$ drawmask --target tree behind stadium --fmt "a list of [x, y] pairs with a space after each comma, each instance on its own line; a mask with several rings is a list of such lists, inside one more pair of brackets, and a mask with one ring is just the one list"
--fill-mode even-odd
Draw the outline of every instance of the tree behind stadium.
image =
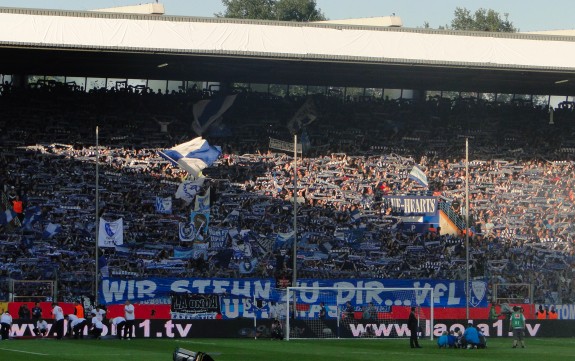
[[504, 13], [502, 18], [501, 14], [491, 9], [480, 8], [472, 14], [469, 9], [457, 7], [454, 12], [454, 17], [451, 22], [451, 29], [456, 30], [478, 31], [497, 32], [517, 32], [518, 30], [508, 18], [509, 14], [508, 13]]
[[[463, 30], [468, 31], [505, 32], [516, 32], [520, 29], [515, 28], [512, 22], [508, 20], [509, 13], [504, 13], [502, 18], [501, 14], [491, 9], [478, 8], [472, 15], [471, 11], [465, 8], [457, 7], [454, 12], [454, 17], [451, 22], [451, 26], [447, 25], [437, 27], [440, 29]], [[430, 28], [429, 22], [426, 21], [423, 26], [425, 28]]]
[[215, 14], [218, 17], [266, 20], [291, 21], [303, 22], [327, 20], [314, 0], [222, 0], [223, 5], [227, 8], [224, 12]]

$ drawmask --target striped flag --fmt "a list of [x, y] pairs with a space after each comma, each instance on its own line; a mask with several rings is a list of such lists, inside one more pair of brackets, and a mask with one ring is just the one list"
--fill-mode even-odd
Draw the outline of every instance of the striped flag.
[[425, 174], [419, 165], [414, 165], [409, 175], [409, 178], [415, 181], [421, 185], [423, 187], [428, 187], [428, 183], [427, 178]]

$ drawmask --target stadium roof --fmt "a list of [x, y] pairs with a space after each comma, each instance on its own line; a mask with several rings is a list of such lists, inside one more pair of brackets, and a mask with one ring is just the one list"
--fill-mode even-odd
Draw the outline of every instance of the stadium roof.
[[452, 90], [528, 94], [575, 95], [575, 37], [550, 35], [467, 32], [309, 23], [303, 23], [108, 13], [0, 8], [0, 73], [187, 80], [209, 80], [213, 81], [375, 87], [433, 90]]

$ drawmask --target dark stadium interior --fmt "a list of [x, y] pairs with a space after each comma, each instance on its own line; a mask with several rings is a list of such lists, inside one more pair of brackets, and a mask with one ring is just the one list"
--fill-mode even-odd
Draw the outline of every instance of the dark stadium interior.
[[[570, 95], [575, 93], [575, 74], [569, 71], [561, 72], [544, 69], [537, 70], [508, 67], [495, 68], [488, 64], [462, 67], [455, 64], [451, 66], [427, 64], [393, 59], [387, 59], [379, 63], [367, 62], [362, 59], [335, 60], [325, 59], [304, 60], [293, 57], [270, 58], [201, 53], [160, 53], [148, 50], [129, 52], [84, 50], [80, 48], [59, 49], [18, 48], [4, 45], [0, 50], [3, 72], [14, 74], [52, 74], [72, 76], [121, 77], [148, 79], [199, 79], [232, 82], [377, 87], [404, 89], [474, 91], [488, 93]], [[157, 66], [168, 63], [163, 67]]]

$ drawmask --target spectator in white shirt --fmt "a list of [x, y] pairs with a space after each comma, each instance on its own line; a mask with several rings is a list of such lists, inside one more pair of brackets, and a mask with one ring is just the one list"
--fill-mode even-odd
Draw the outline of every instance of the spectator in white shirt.
[[55, 320], [51, 334], [56, 334], [56, 339], [60, 341], [63, 337], [64, 329], [64, 314], [62, 308], [55, 302], [53, 303], [52, 304], [52, 314]]
[[0, 326], [1, 324], [0, 332], [2, 340], [8, 340], [11, 327], [12, 323], [13, 322], [12, 317], [8, 311], [5, 311], [0, 317]]

